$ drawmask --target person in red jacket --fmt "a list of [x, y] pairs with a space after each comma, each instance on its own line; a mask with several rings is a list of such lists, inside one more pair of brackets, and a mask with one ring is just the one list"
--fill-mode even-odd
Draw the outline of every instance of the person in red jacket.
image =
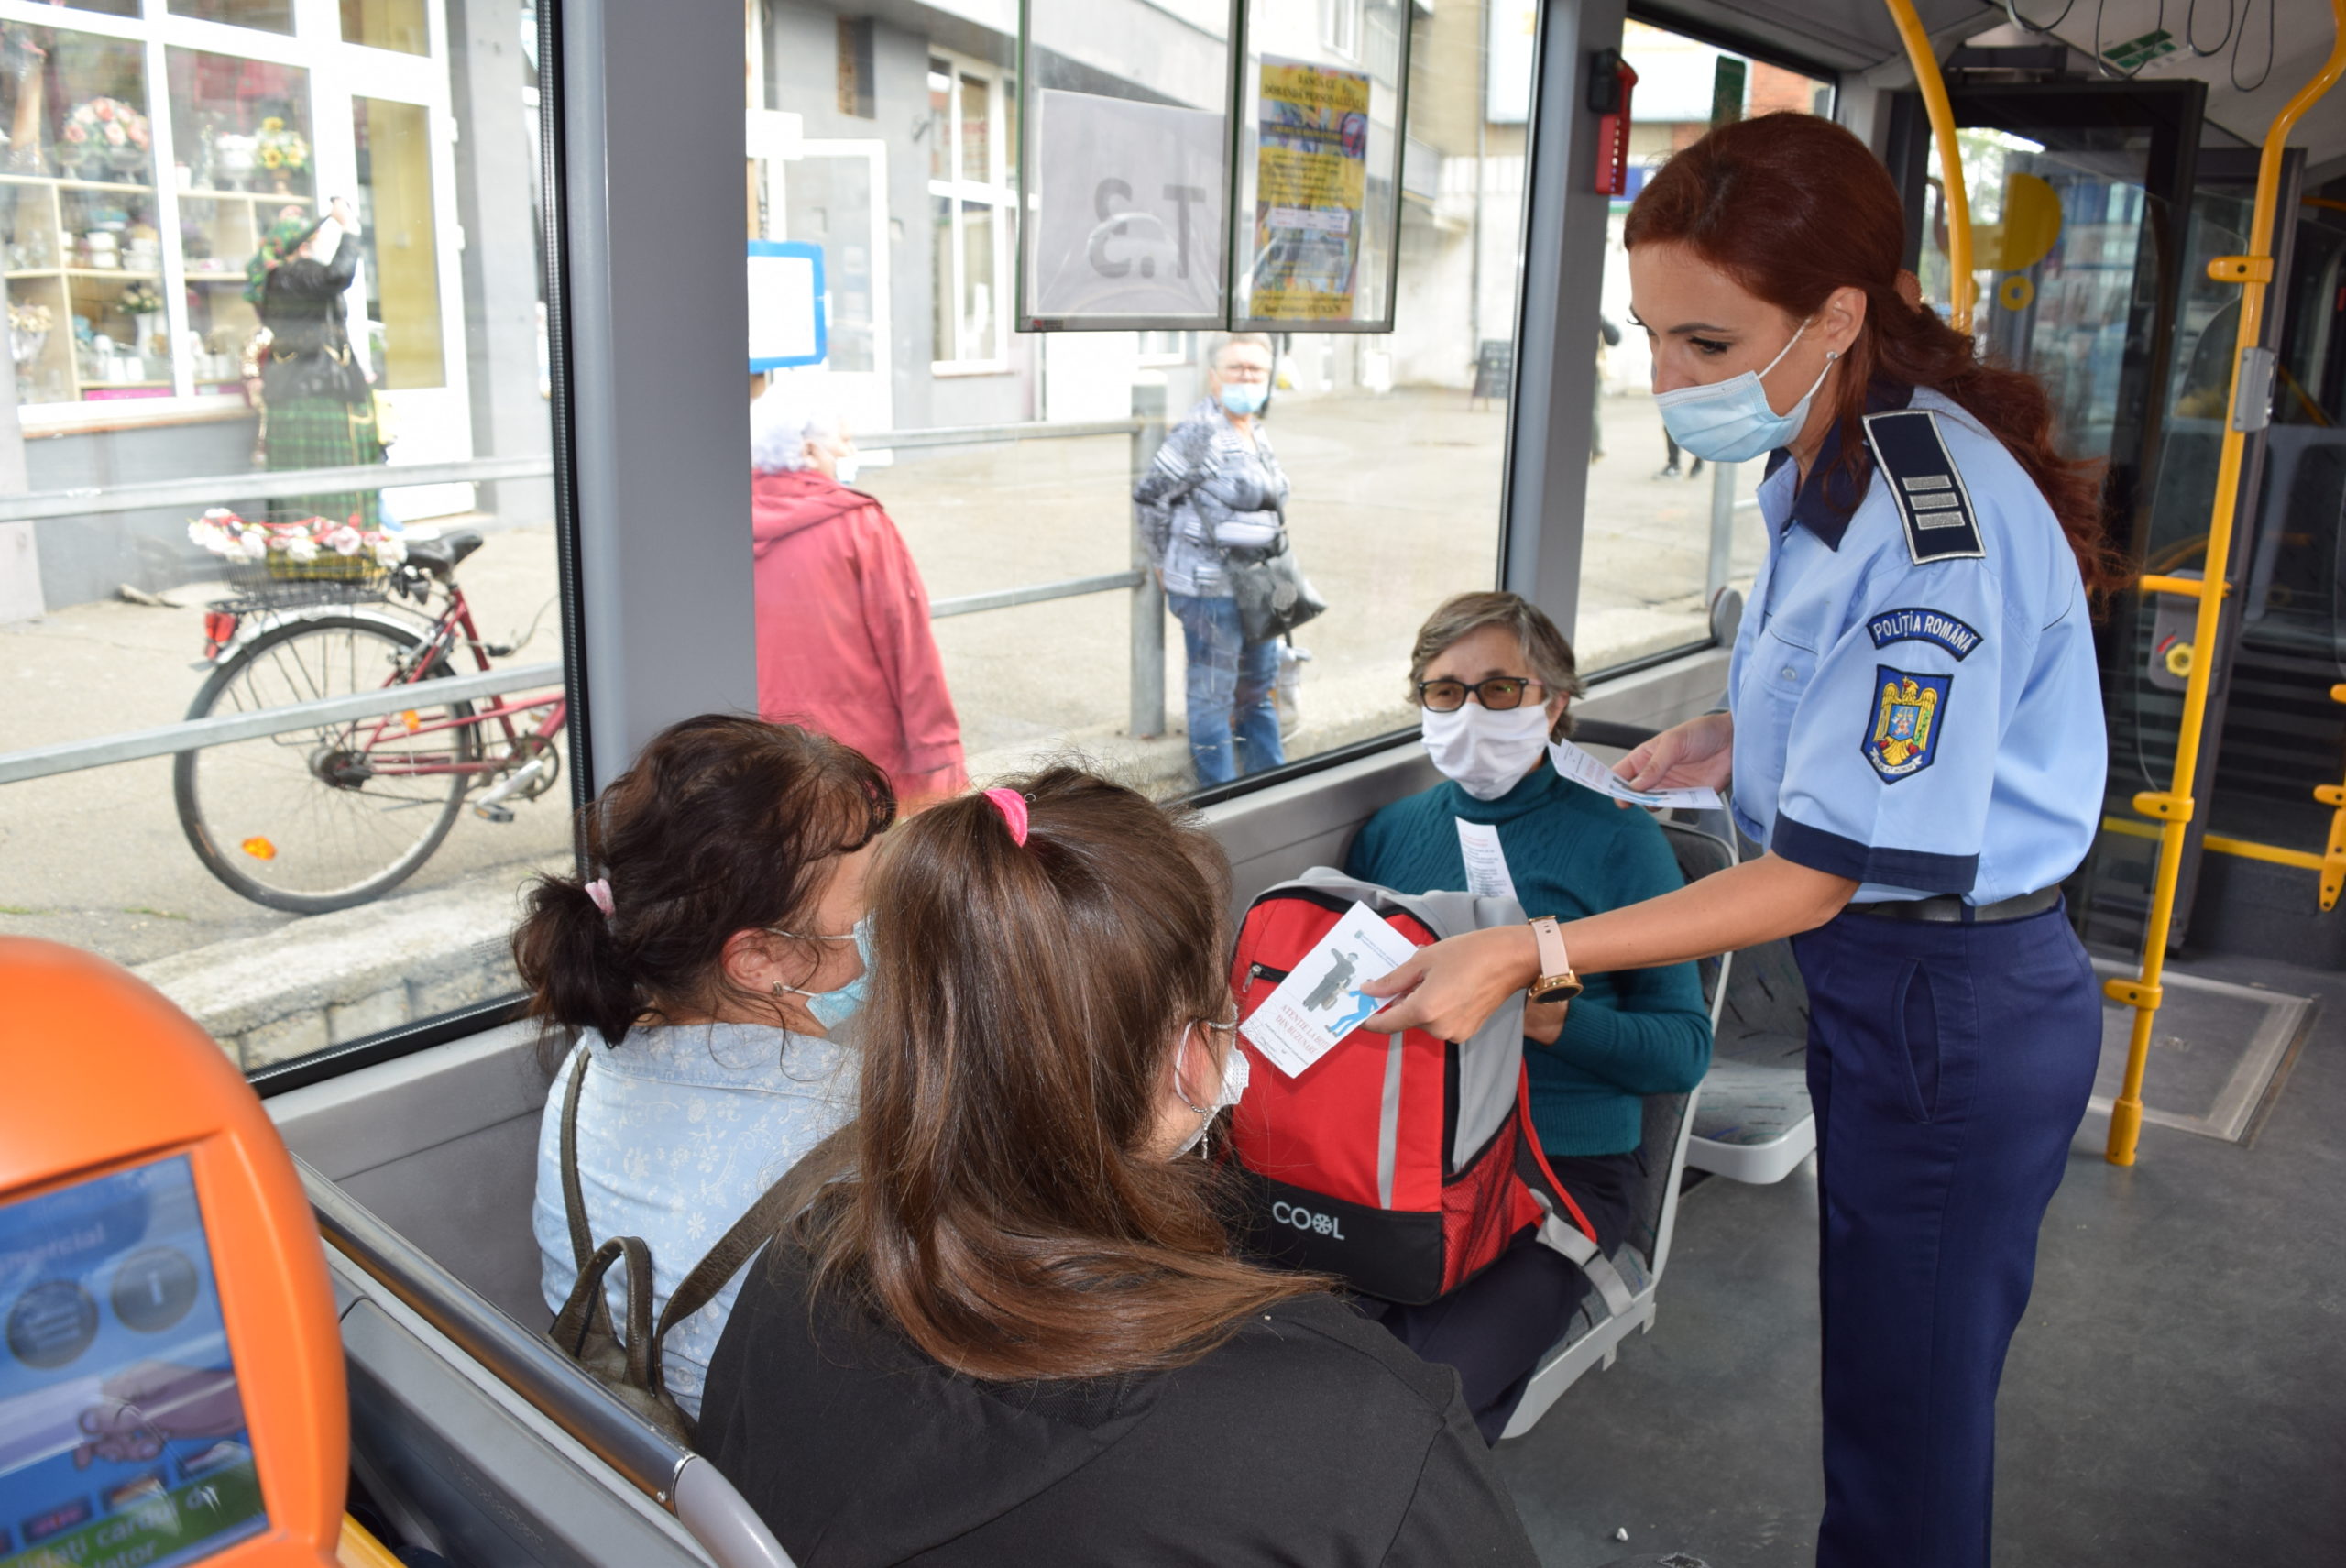
[[927, 596], [904, 541], [876, 499], [847, 487], [853, 475], [854, 448], [835, 416], [784, 381], [769, 389], [752, 405], [754, 576], [761, 718], [815, 729], [856, 749], [885, 771], [900, 800], [910, 806], [962, 790], [968, 781], [959, 723], [931, 629]]

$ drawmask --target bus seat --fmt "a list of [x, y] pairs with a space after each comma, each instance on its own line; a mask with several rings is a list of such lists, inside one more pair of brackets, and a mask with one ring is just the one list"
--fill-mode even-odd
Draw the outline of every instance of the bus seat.
[[[1713, 1060], [1695, 1112], [1687, 1163], [1698, 1170], [1749, 1184], [1772, 1184], [1789, 1176], [1815, 1147], [1815, 1129], [1804, 1068], [1808, 1010], [1805, 990], [1787, 941], [1780, 939], [1701, 964], [1714, 1024]], [[1665, 825], [1689, 882], [1759, 851], [1734, 829], [1725, 812], [1678, 812]], [[1651, 729], [1606, 721], [1583, 721], [1574, 734], [1584, 746], [1626, 751], [1653, 736]], [[1719, 839], [1725, 859], [1714, 848], [1696, 848], [1689, 833]]]
[[[1708, 1080], [1694, 1092], [1645, 1096], [1639, 1148], [1646, 1172], [1632, 1189], [1629, 1229], [1611, 1258], [1632, 1295], [1628, 1310], [1616, 1315], [1593, 1290], [1533, 1376], [1502, 1437], [1516, 1437], [1529, 1431], [1565, 1391], [1594, 1365], [1611, 1366], [1620, 1343], [1631, 1332], [1650, 1330], [1659, 1282], [1666, 1266], [1697, 1102], [1708, 1090]], [[1689, 882], [1736, 862], [1734, 841], [1718, 830], [1725, 825], [1719, 813], [1698, 814], [1710, 821], [1697, 827], [1692, 813], [1661, 819], [1663, 830]], [[1714, 1024], [1733, 955], [1701, 966], [1705, 999], [1713, 1006]]]
[[369, 1499], [407, 1543], [479, 1568], [790, 1568], [791, 1560], [735, 1489], [707, 1461], [645, 1423], [540, 1335], [515, 1322], [310, 1166], [301, 1166], [302, 1179], [327, 1244], [349, 1374], [352, 1467]]

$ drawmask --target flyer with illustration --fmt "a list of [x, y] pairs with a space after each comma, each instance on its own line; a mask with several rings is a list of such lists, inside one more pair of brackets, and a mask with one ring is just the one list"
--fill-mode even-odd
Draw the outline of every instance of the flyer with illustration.
[[1353, 318], [1365, 212], [1371, 86], [1367, 74], [1265, 58], [1261, 72], [1255, 244], [1250, 314], [1255, 319], [1308, 322]]
[[1300, 1075], [1386, 1004], [1387, 1000], [1366, 995], [1358, 987], [1389, 973], [1414, 954], [1416, 947], [1364, 903], [1355, 903], [1241, 1025], [1243, 1034], [1266, 1058], [1291, 1078]]

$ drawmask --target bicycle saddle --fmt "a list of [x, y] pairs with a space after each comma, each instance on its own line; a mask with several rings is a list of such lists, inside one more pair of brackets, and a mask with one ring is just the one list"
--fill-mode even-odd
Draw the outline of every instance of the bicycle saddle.
[[407, 562], [418, 567], [444, 581], [456, 565], [482, 545], [482, 537], [474, 531], [459, 531], [434, 540], [411, 541], [407, 546]]

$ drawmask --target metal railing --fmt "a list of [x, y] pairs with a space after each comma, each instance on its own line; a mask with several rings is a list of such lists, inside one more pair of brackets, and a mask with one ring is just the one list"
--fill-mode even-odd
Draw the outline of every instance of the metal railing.
[[[0, 753], [0, 785], [363, 718], [414, 707], [420, 696], [435, 705], [558, 684], [565, 676], [559, 661], [474, 673], [432, 682], [196, 719], [140, 730]], [[379, 466], [255, 472], [0, 496], [0, 521], [28, 521], [307, 495], [333, 489], [377, 490], [424, 484], [547, 477], [553, 473], [550, 457], [478, 458], [389, 468]], [[1165, 640], [1163, 598], [1135, 535], [1133, 566], [1126, 570], [933, 600], [932, 620], [1118, 590], [1132, 594], [1130, 720], [1134, 736], [1151, 739], [1165, 732]], [[1131, 474], [1135, 480], [1152, 460], [1165, 432], [1160, 406], [1135, 419], [1090, 422], [1032, 422], [876, 433], [861, 440], [867, 451], [931, 449], [1042, 440], [1126, 435], [1132, 442]]]

